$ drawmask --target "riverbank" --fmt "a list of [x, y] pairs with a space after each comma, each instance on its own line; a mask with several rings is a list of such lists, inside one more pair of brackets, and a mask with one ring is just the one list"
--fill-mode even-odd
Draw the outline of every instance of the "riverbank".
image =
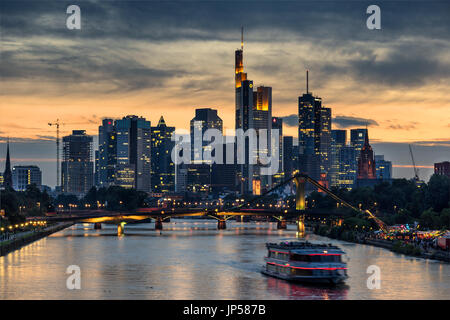
[[387, 249], [393, 252], [426, 259], [432, 259], [450, 263], [450, 252], [441, 250], [431, 249], [426, 251], [412, 244], [404, 243], [398, 241], [394, 241], [370, 238], [363, 234], [357, 232], [347, 231], [340, 233], [331, 232], [331, 230], [323, 228], [313, 228], [313, 232], [318, 235], [340, 240], [354, 243], [370, 245]]
[[0, 242], [0, 257], [9, 253], [35, 241], [41, 239], [50, 235], [73, 225], [75, 223], [69, 222], [71, 223], [58, 223], [54, 225], [49, 226], [40, 230], [36, 230], [24, 232], [18, 234], [14, 234], [10, 239], [4, 240]]

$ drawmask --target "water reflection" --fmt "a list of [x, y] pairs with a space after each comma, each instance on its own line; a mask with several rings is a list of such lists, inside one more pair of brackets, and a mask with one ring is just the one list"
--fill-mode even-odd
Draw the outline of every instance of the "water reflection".
[[[124, 237], [117, 237], [117, 226], [104, 224], [102, 230], [95, 230], [91, 224], [79, 224], [38, 241], [0, 258], [0, 299], [259, 299], [448, 299], [450, 295], [450, 265], [421, 259], [405, 257], [380, 248], [353, 244], [307, 235], [307, 240], [321, 240], [335, 243], [347, 252], [349, 278], [346, 285], [334, 288], [294, 284], [262, 275], [260, 271], [266, 251], [265, 243], [296, 236], [297, 226], [289, 224], [287, 230], [276, 230], [276, 223], [239, 223], [228, 221], [226, 230], [217, 230], [217, 222], [206, 220], [175, 220], [164, 224], [163, 231], [156, 231], [153, 224], [126, 224]], [[66, 286], [66, 268], [71, 264], [80, 265], [82, 276], [82, 290], [68, 290]], [[382, 288], [378, 290], [369, 290], [366, 285], [367, 277], [367, 266], [377, 264], [382, 269]]]

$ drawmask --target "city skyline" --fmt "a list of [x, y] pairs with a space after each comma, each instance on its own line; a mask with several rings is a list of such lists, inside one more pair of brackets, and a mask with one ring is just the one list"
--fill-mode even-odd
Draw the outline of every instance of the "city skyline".
[[[83, 129], [97, 141], [98, 125], [103, 118], [120, 118], [130, 114], [142, 115], [154, 125], [162, 115], [170, 126], [187, 130], [195, 108], [217, 108], [225, 129], [234, 129], [234, 115], [233, 78], [230, 71], [233, 67], [233, 51], [239, 47], [239, 27], [244, 25], [246, 38], [245, 67], [256, 85], [273, 87], [273, 116], [283, 117], [284, 134], [296, 137], [297, 127], [291, 125], [297, 112], [297, 97], [305, 92], [304, 70], [310, 69], [310, 92], [323, 98], [323, 106], [333, 108], [332, 129], [364, 127], [368, 123], [375, 154], [383, 154], [393, 162], [395, 177], [413, 177], [413, 172], [407, 144], [413, 143], [417, 163], [422, 169], [423, 179], [427, 179], [434, 163], [447, 160], [450, 148], [450, 122], [443, 111], [450, 105], [448, 93], [448, 45], [445, 41], [447, 35], [431, 22], [425, 22], [422, 29], [406, 24], [404, 16], [395, 22], [390, 16], [383, 17], [384, 29], [377, 34], [364, 28], [364, 16], [358, 23], [357, 9], [344, 4], [335, 12], [336, 7], [303, 5], [311, 14], [307, 22], [321, 11], [334, 10], [331, 16], [314, 30], [303, 21], [295, 29], [289, 11], [295, 4], [278, 5], [275, 9], [286, 14], [287, 21], [284, 25], [275, 15], [264, 11], [269, 4], [258, 4], [257, 14], [249, 14], [248, 24], [241, 14], [228, 23], [223, 16], [231, 9], [226, 4], [210, 4], [213, 16], [222, 18], [209, 30], [200, 22], [180, 35], [173, 30], [146, 39], [147, 34], [120, 28], [128, 15], [135, 14], [138, 8], [120, 7], [108, 3], [98, 9], [94, 4], [80, 5], [88, 13], [91, 5], [97, 19], [88, 21], [77, 35], [59, 28], [57, 22], [51, 19], [43, 25], [41, 32], [31, 32], [25, 41], [17, 42], [19, 35], [13, 25], [3, 25], [2, 41], [5, 48], [2, 58], [2, 113], [0, 139], [6, 142], [8, 135], [11, 140], [11, 155], [13, 164], [38, 164], [43, 172], [43, 184], [54, 185], [55, 158], [54, 129], [46, 124], [59, 118], [63, 123], [61, 136], [68, 135], [72, 130]], [[104, 33], [103, 47], [92, 47], [98, 28], [106, 20], [99, 13], [117, 13], [117, 26], [110, 26], [112, 34], [130, 38], [127, 43], [119, 45]], [[156, 8], [160, 16], [150, 30], [158, 30], [169, 4], [139, 4], [146, 14]], [[340, 26], [344, 32], [356, 32], [354, 40], [339, 44], [334, 37], [336, 32], [329, 29], [329, 36], [322, 33], [332, 25]], [[445, 10], [445, 4], [437, 2], [429, 5], [429, 10], [435, 10], [434, 21], [440, 17], [438, 10]], [[27, 76], [15, 62], [21, 54], [31, 72]], [[252, 21], [260, 14], [268, 17], [271, 24], [263, 26]], [[19, 14], [14, 4], [6, 3], [1, 6], [13, 16]], [[6, 144], [0, 144], [0, 170], [3, 172]], [[46, 9], [47, 16], [56, 17], [59, 7], [53, 4]], [[49, 39], [49, 47], [35, 46], [35, 38]], [[124, 76], [122, 82], [118, 74], [104, 73], [107, 66]], [[419, 21], [420, 17], [411, 10], [409, 19]], [[69, 48], [80, 47], [80, 55], [70, 53]], [[45, 52], [48, 56], [40, 66], [36, 64]], [[448, 21], [440, 19], [442, 29], [448, 27]], [[309, 50], [323, 52], [311, 58]], [[390, 3], [389, 8], [395, 12], [401, 9]], [[189, 55], [181, 50], [189, 43]], [[186, 21], [181, 20], [178, 28], [184, 29]], [[42, 16], [42, 7], [38, 7], [37, 18]], [[195, 14], [187, 3], [185, 11]], [[31, 19], [28, 23], [33, 26], [39, 19]], [[32, 5], [21, 14], [30, 14]], [[393, 23], [403, 31], [392, 30]], [[99, 75], [89, 71], [89, 67], [98, 71]], [[398, 65], [394, 73], [388, 69]], [[134, 49], [126, 54], [120, 51]], [[332, 47], [335, 53], [329, 57]], [[181, 111], [187, 117], [179, 117]], [[27, 111], [18, 113], [17, 108]], [[405, 49], [409, 55], [403, 57]]]

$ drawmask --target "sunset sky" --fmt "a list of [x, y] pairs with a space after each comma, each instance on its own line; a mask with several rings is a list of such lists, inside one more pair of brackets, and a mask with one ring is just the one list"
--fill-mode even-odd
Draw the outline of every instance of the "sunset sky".
[[[369, 126], [369, 136], [376, 154], [382, 154], [394, 163], [394, 176], [411, 178], [413, 174], [408, 144], [412, 143], [422, 179], [428, 179], [433, 163], [450, 159], [450, 1], [376, 1], [381, 9], [381, 30], [368, 30], [366, 26], [366, 8], [373, 2], [359, 1], [340, 2], [274, 1], [101, 1], [1, 1], [0, 6], [1, 56], [0, 67], [0, 170], [3, 171], [7, 136], [11, 140], [12, 164], [38, 164], [43, 171], [43, 184], [55, 185], [55, 129], [46, 124], [59, 118], [63, 122], [62, 135], [68, 134], [74, 129], [85, 129], [90, 135], [97, 135], [101, 119], [105, 117], [117, 118], [132, 114], [146, 117], [154, 126], [162, 114], [168, 125], [187, 129], [197, 107], [217, 108], [226, 128], [234, 129], [234, 52], [240, 45], [240, 27], [245, 27], [244, 68], [255, 85], [271, 86], [273, 90], [273, 115], [285, 117], [284, 134], [297, 136], [295, 115], [298, 111], [297, 97], [305, 92], [305, 70], [310, 69], [310, 91], [322, 98], [325, 106], [332, 108], [333, 129]], [[67, 30], [66, 25], [66, 7], [75, 3], [81, 7], [81, 30]]]

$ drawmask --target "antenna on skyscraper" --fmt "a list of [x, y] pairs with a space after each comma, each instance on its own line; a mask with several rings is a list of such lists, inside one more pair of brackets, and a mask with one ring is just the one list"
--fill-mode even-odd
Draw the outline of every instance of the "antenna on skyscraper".
[[244, 37], [243, 33], [244, 31], [243, 32], [244, 29], [242, 25], [241, 28], [241, 50], [243, 50], [244, 38], [242, 37]]
[[306, 92], [308, 95], [309, 91], [309, 71], [307, 68], [306, 73]]

